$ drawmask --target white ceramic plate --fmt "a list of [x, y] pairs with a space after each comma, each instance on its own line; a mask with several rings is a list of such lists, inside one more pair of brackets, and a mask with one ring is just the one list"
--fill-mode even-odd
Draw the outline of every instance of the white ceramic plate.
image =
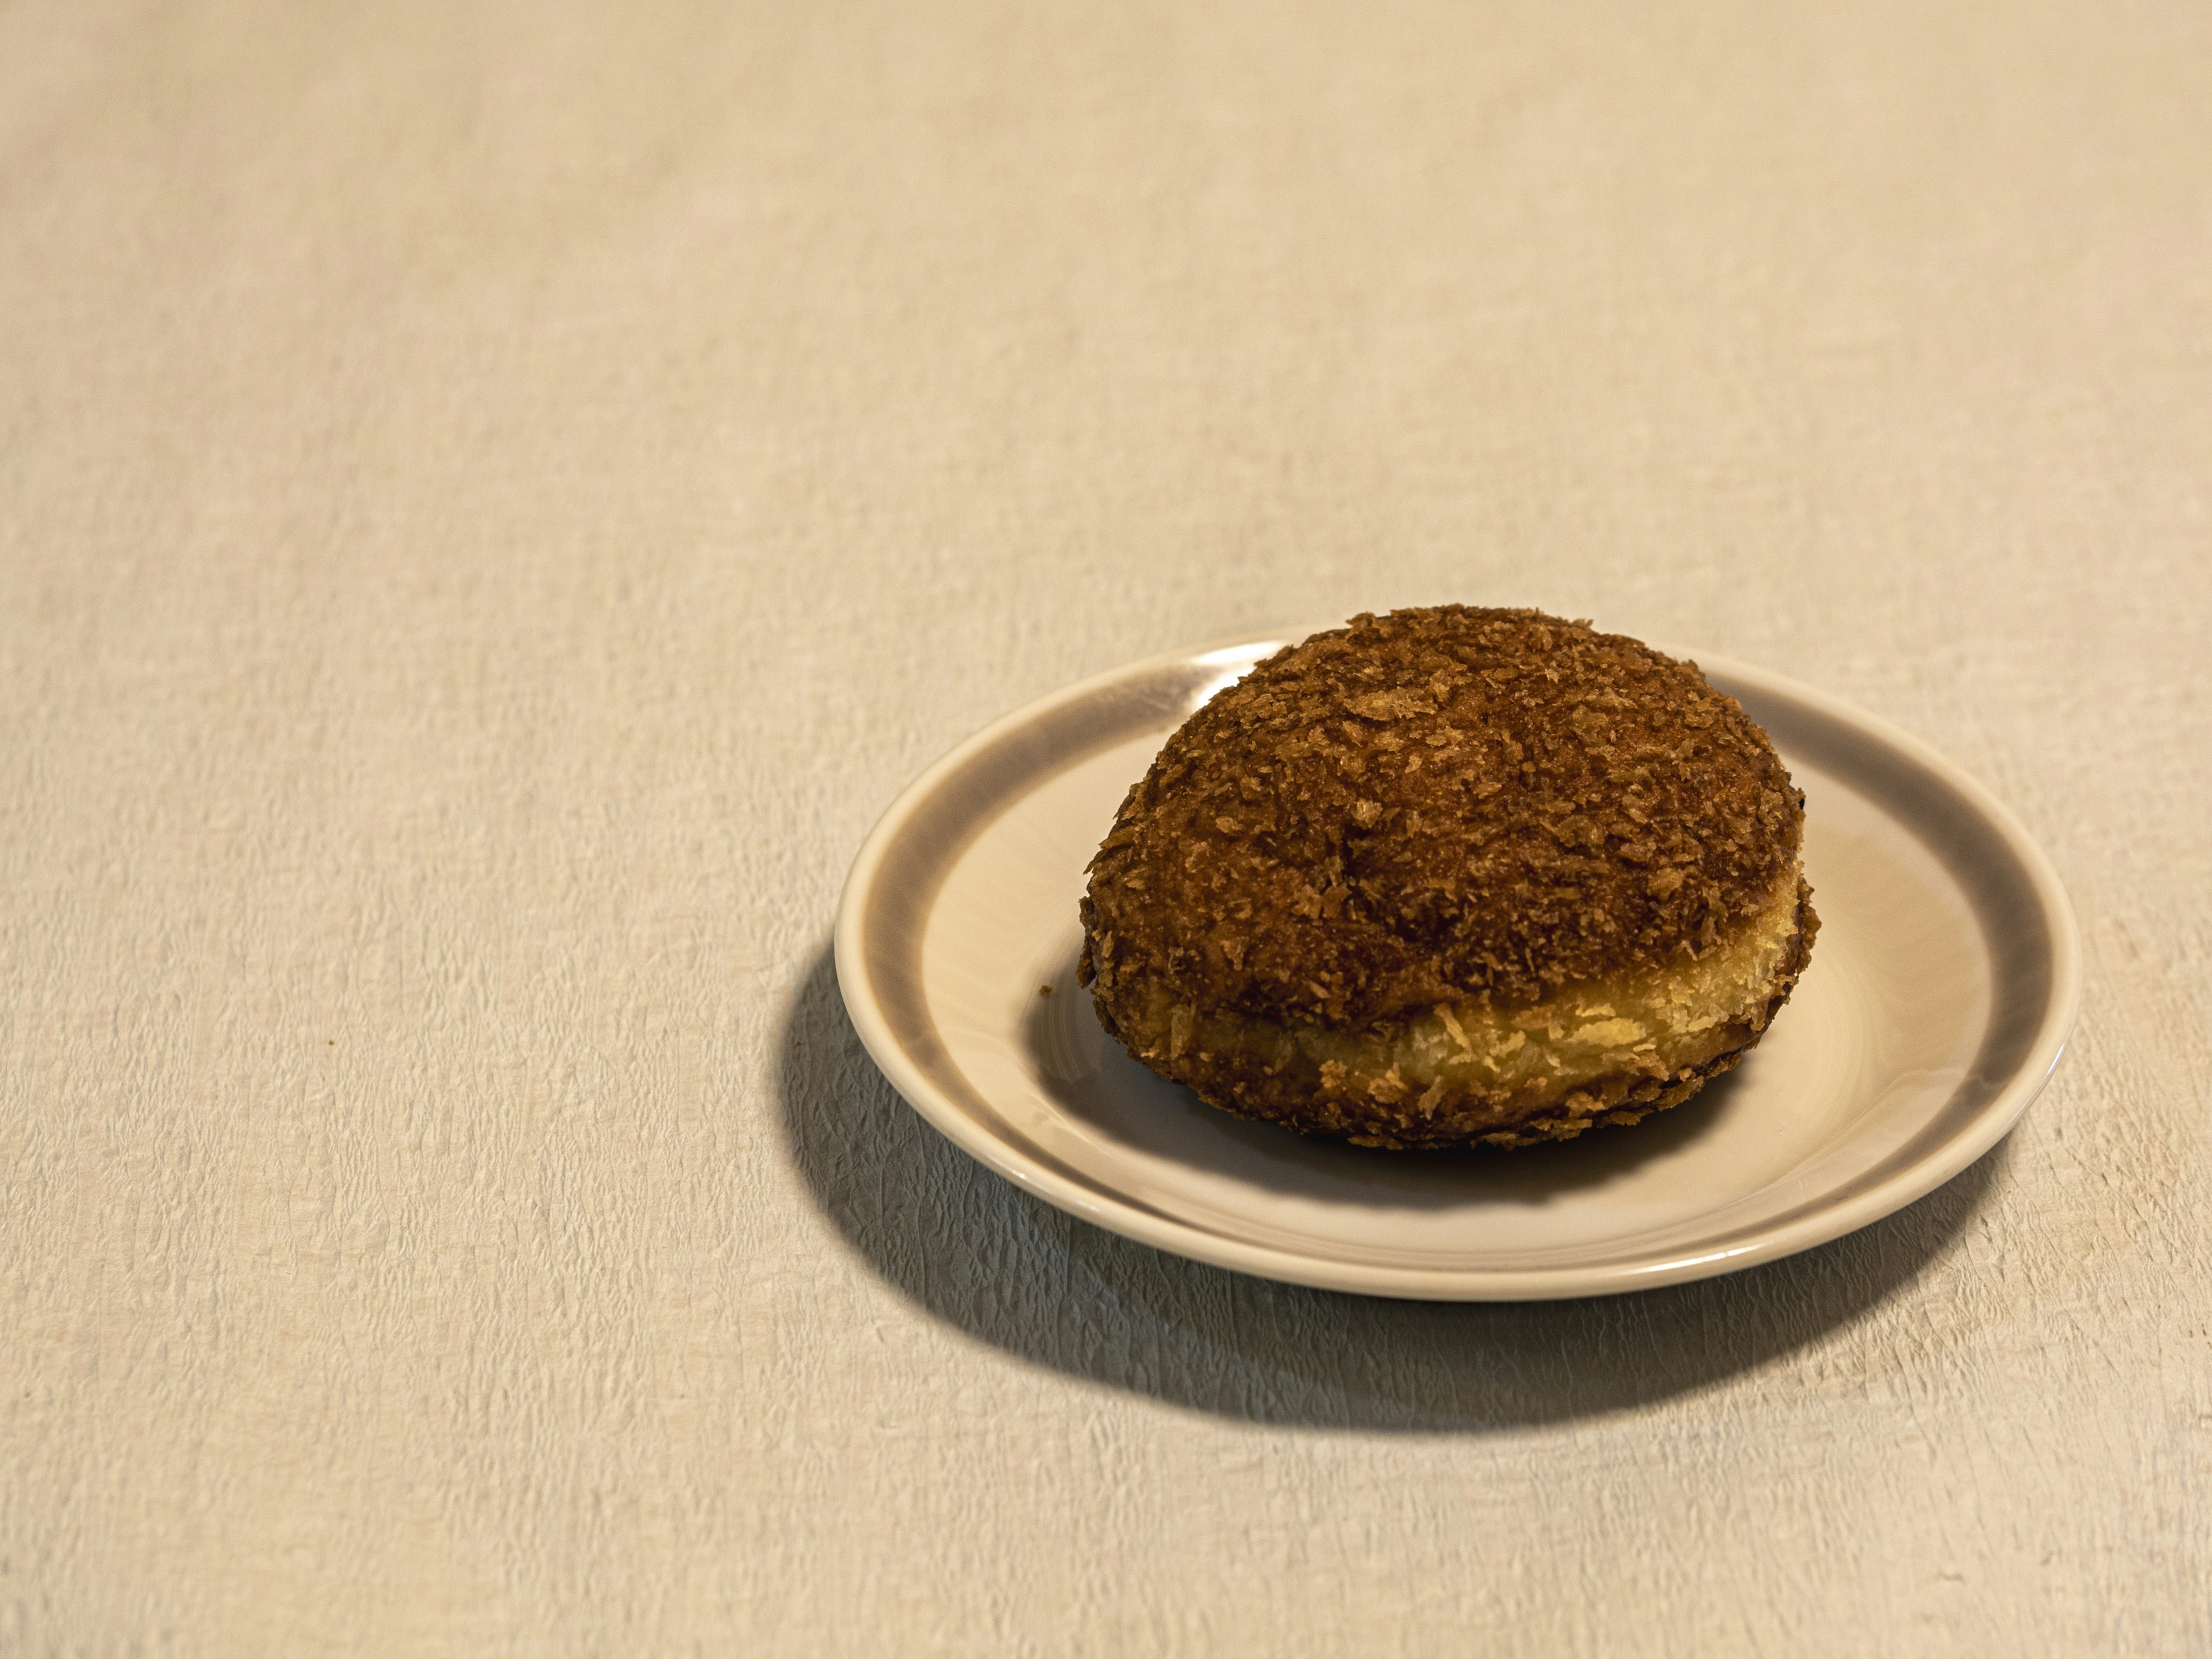
[[1922, 744], [1830, 696], [1764, 671], [1700, 655], [1704, 671], [1768, 730], [1808, 801], [1805, 862], [1823, 924], [1808, 970], [1760, 1048], [1693, 1102], [1631, 1128], [1601, 1128], [1571, 1143], [1504, 1152], [1389, 1153], [1313, 1140], [1222, 1114], [1141, 1067], [1102, 1031], [1074, 979], [1085, 866], [1129, 787], [1187, 714], [1293, 635], [1164, 654], [1082, 683], [1010, 715], [951, 752], [900, 796], [862, 847], [845, 889], [835, 939], [837, 977], [858, 1034], [896, 1088], [939, 1130], [992, 1169], [1065, 1211], [1158, 1248], [1257, 1275], [1345, 1291], [1434, 1299], [1533, 1299], [1619, 1292], [1729, 1272], [1831, 1240], [1903, 1206], [1964, 1170], [2003, 1136], [2056, 1066], [2079, 1002], [2078, 940], [2063, 890], [2045, 857], [1988, 792]]

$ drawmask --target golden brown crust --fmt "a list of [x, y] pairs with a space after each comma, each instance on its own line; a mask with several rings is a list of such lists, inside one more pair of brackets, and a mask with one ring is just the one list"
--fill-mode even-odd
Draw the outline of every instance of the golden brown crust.
[[1210, 1104], [1235, 1115], [1365, 1146], [1401, 1150], [1443, 1148], [1481, 1144], [1507, 1148], [1572, 1138], [1599, 1124], [1627, 1125], [1692, 1098], [1710, 1079], [1734, 1068], [1759, 1042], [1804, 970], [1819, 925], [1808, 885], [1796, 882], [1796, 929], [1763, 999], [1717, 1031], [1705, 1057], [1659, 1074], [1626, 1070], [1584, 1082], [1555, 1099], [1530, 1100], [1468, 1087], [1447, 1087], [1437, 1097], [1417, 1103], [1408, 1092], [1377, 1091], [1371, 1079], [1329, 1075], [1330, 1067], [1255, 1066], [1249, 1054], [1176, 1046], [1156, 1030], [1117, 1024], [1106, 1002], [1094, 1000], [1102, 1024], [1152, 1070], [1190, 1087]]
[[1452, 606], [1365, 616], [1279, 653], [1191, 716], [1129, 794], [1091, 869], [1082, 973], [1110, 1027], [1120, 999], [1157, 986], [1193, 1007], [1357, 1030], [1443, 1001], [1524, 1006], [1565, 984], [1701, 955], [1771, 899], [1797, 864], [1802, 803], [1762, 731], [1698, 672], [1633, 640], [1528, 611]]

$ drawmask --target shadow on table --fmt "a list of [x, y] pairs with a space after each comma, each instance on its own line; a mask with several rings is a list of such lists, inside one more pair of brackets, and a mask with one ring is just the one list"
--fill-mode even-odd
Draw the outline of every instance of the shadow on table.
[[780, 1103], [793, 1160], [825, 1212], [885, 1279], [935, 1316], [1024, 1359], [1097, 1382], [1246, 1421], [1366, 1429], [1470, 1431], [1601, 1415], [1711, 1386], [1785, 1354], [1865, 1314], [1943, 1254], [1979, 1207], [2009, 1155], [2005, 1144], [1937, 1192], [1857, 1233], [1790, 1258], [1723, 1278], [1624, 1296], [1549, 1304], [1425, 1304], [1361, 1297], [1272, 1283], [1182, 1259], [1095, 1228], [1026, 1195], [952, 1146], [900, 1100], [866, 1054], [846, 1016], [825, 950], [790, 1008], [780, 1048]]

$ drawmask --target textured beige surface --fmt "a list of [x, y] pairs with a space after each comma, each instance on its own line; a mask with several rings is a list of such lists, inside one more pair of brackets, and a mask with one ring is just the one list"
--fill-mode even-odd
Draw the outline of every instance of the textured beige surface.
[[[2212, 1650], [2212, 744], [2204, 666], [2212, 561], [2212, 12], [2201, 5], [1340, 8], [304, 6], [15, 0], [0, 21], [0, 1653], [22, 1654], [2187, 1652]], [[2081, 912], [2091, 977], [2075, 1050], [2012, 1140], [1948, 1189], [1854, 1238], [1741, 1277], [1608, 1304], [1401, 1307], [1241, 1281], [1085, 1229], [969, 1165], [889, 1097], [844, 1024], [825, 951], [839, 878], [871, 818], [922, 763], [986, 719], [1080, 673], [1195, 637], [1444, 598], [1538, 605], [1790, 670], [1925, 735], [2005, 796], [2056, 858]]]

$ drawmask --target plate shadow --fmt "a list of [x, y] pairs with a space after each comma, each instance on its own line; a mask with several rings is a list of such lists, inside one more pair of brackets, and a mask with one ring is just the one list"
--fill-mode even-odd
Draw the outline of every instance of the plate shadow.
[[1882, 1221], [1815, 1249], [1732, 1275], [1621, 1296], [1543, 1304], [1430, 1304], [1370, 1297], [1274, 1283], [1176, 1257], [1092, 1226], [1024, 1194], [953, 1146], [899, 1097], [871, 1060], [846, 1017], [828, 948], [822, 949], [787, 1012], [778, 1055], [779, 1103], [789, 1156], [826, 1216], [891, 1286], [938, 1318], [1030, 1363], [1191, 1409], [1259, 1424], [1427, 1432], [1477, 1432], [1596, 1417], [1698, 1391], [1758, 1368], [1864, 1316], [1947, 1253], [1987, 1198], [2010, 1154], [2007, 1141], [1942, 1188]]

